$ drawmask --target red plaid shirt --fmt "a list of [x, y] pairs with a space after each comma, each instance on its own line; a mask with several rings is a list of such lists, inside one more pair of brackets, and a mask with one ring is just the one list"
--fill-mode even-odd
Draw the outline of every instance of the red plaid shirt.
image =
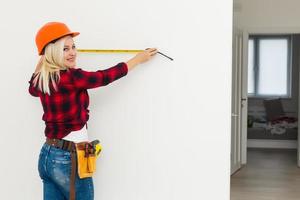
[[72, 131], [80, 130], [86, 123], [89, 117], [88, 113], [89, 97], [87, 89], [95, 88], [106, 85], [124, 76], [128, 73], [128, 69], [126, 63], [120, 63], [115, 66], [104, 70], [99, 70], [95, 72], [91, 72], [85, 71], [79, 68], [71, 68], [68, 70], [60, 70], [60, 80], [57, 86], [59, 90], [55, 91], [51, 83], [50, 85], [49, 83], [51, 94], [50, 96], [41, 92], [37, 87], [34, 87], [33, 80], [35, 76], [33, 74], [30, 81], [29, 92], [32, 96], [39, 97], [43, 107], [44, 113], [42, 119], [46, 122], [45, 133], [46, 137], [61, 139], [67, 135]]

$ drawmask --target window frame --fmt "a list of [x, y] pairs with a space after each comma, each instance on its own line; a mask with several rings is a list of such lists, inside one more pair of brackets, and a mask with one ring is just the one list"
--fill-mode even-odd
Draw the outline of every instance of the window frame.
[[[247, 90], [248, 99], [249, 98], [258, 98], [256, 99], [265, 98], [271, 98], [275, 97], [286, 98], [292, 98], [292, 92], [291, 94], [292, 88], [292, 36], [287, 34], [281, 35], [271, 35], [263, 34], [265, 35], [255, 34], [250, 34], [248, 40], [248, 45], [251, 38], [253, 41], [253, 48], [254, 52], [253, 53], [254, 61], [253, 59], [254, 67], [254, 93], [249, 94]], [[259, 40], [262, 39], [287, 39], [288, 43], [287, 50], [288, 55], [287, 56], [287, 94], [285, 95], [278, 95], [274, 94], [266, 95], [262, 95], [258, 94], [258, 90], [259, 80], [258, 81], [259, 73], [259, 60], [260, 62], [259, 53]]]

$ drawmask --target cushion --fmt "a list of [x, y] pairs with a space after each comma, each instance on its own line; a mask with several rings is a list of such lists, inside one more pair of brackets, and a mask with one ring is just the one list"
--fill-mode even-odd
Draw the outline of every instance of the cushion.
[[281, 100], [280, 98], [275, 98], [277, 99], [266, 99], [263, 101], [266, 113], [266, 117], [268, 121], [271, 121], [276, 119], [285, 115], [284, 112]]

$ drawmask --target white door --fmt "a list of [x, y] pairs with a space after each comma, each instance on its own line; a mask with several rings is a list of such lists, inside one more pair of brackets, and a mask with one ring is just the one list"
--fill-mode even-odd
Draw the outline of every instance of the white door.
[[241, 79], [242, 81], [242, 69], [243, 45], [242, 47], [243, 41], [243, 34], [239, 31], [235, 30], [233, 34], [233, 38], [232, 71], [232, 99], [231, 130], [231, 174], [235, 173], [239, 169], [241, 168], [241, 116], [242, 96], [242, 87], [241, 89], [242, 84]]

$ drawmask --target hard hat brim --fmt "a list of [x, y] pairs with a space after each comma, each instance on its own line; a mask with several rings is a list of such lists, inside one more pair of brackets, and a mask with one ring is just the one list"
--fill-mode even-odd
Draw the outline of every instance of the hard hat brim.
[[[69, 32], [63, 35], [61, 35], [58, 37], [49, 42], [48, 44], [61, 38], [69, 35], [73, 37], [75, 37], [79, 35], [81, 33], [79, 32]], [[39, 55], [43, 55], [44, 49], [46, 45], [47, 47], [47, 44], [46, 44], [43, 49], [39, 52]]]

